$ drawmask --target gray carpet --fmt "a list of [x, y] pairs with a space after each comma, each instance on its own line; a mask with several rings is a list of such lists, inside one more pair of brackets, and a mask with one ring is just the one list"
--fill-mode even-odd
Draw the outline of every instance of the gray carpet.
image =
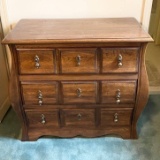
[[160, 86], [160, 73], [155, 65], [155, 63], [154, 65], [151, 61], [147, 60], [146, 61], [146, 68], [148, 76], [149, 82], [149, 86], [152, 87], [154, 86], [155, 88], [155, 86], [158, 87]]
[[138, 126], [139, 140], [124, 140], [120, 138], [107, 137], [95, 138], [62, 138], [50, 138], [44, 137], [34, 142], [21, 142], [19, 139], [21, 131], [19, 122], [16, 115], [12, 109], [10, 109], [2, 124], [0, 124], [0, 160], [160, 160], [160, 95], [153, 95], [149, 97], [149, 101], [138, 122]]

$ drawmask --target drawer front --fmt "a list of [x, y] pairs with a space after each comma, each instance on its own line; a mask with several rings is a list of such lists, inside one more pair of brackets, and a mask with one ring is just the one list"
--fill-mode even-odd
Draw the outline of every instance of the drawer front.
[[102, 84], [102, 103], [115, 103], [119, 104], [120, 103], [133, 103], [135, 102], [136, 86], [136, 81], [103, 81]]
[[54, 50], [18, 50], [18, 54], [19, 72], [21, 74], [51, 74], [56, 73], [55, 57]]
[[50, 127], [51, 128], [55, 127], [59, 127], [59, 121], [58, 114], [58, 110], [54, 109], [55, 110], [44, 110], [30, 109], [25, 111], [28, 123], [28, 126], [31, 128], [41, 128], [41, 129]]
[[66, 127], [91, 127], [95, 126], [95, 109], [63, 109], [62, 112], [62, 116], [63, 126]]
[[126, 109], [118, 108], [114, 109], [116, 108], [112, 109], [101, 109], [101, 126], [105, 127], [110, 126], [126, 125], [130, 125], [131, 123], [132, 113], [132, 109], [130, 108], [124, 108]]
[[37, 83], [35, 84], [23, 84], [21, 85], [23, 98], [23, 101], [25, 105], [31, 104], [38, 105], [49, 104], [53, 104], [57, 103], [58, 89], [58, 87], [57, 83], [52, 83], [48, 84], [42, 83]]
[[62, 97], [63, 103], [96, 103], [97, 95], [97, 82], [72, 82], [74, 83], [70, 82], [62, 82]]
[[102, 49], [102, 73], [121, 73], [138, 72], [138, 56], [139, 48], [104, 48], [106, 49]]
[[61, 73], [66, 73], [64, 74], [72, 73], [76, 74], [83, 73], [97, 73], [99, 69], [98, 65], [96, 49], [63, 49], [61, 50], [60, 51], [60, 69]]

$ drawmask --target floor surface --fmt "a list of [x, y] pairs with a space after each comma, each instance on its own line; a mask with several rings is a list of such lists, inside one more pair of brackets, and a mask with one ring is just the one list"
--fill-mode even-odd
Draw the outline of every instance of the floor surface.
[[137, 128], [138, 128], [139, 139], [135, 140], [124, 140], [120, 138], [108, 137], [107, 136], [98, 138], [53, 138], [45, 137], [41, 138], [36, 141], [32, 142], [21, 142], [19, 138], [21, 134], [20, 124], [18, 119], [13, 109], [10, 109], [3, 122], [0, 126], [0, 160], [159, 160], [160, 158], [160, 95], [150, 95], [148, 103], [141, 116], [138, 122]]

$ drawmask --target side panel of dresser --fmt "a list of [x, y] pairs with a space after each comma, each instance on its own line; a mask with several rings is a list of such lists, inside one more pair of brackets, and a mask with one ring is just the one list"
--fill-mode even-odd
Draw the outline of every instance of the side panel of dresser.
[[131, 136], [132, 139], [136, 139], [138, 138], [137, 133], [137, 123], [138, 119], [144, 108], [147, 102], [149, 93], [149, 89], [148, 86], [149, 86], [148, 82], [148, 78], [146, 70], [145, 61], [145, 52], [147, 45], [147, 43], [143, 43], [141, 47], [141, 50], [139, 60], [140, 62], [139, 63], [138, 84], [137, 95], [135, 107], [133, 115], [132, 123]]
[[25, 116], [24, 111], [22, 106], [22, 102], [21, 98], [19, 82], [18, 77], [18, 70], [17, 66], [18, 68], [16, 57], [16, 50], [14, 45], [9, 45], [9, 47], [11, 51], [11, 57], [12, 59], [11, 72], [9, 86], [9, 91], [11, 104], [13, 108], [17, 114], [19, 118], [21, 123], [22, 123], [22, 141], [28, 140], [28, 132], [26, 118], [23, 116]]

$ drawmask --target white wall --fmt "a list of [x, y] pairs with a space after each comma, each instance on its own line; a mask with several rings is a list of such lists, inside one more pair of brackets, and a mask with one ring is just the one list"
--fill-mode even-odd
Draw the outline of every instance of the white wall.
[[11, 25], [17, 23], [19, 19], [26, 18], [83, 18], [114, 17], [135, 17], [137, 20], [143, 24], [144, 29], [148, 30], [150, 17], [151, 8], [152, 4], [152, 0], [5, 0], [7, 5], [6, 5], [8, 12], [7, 11], [9, 22]]
[[145, 0], [6, 0], [8, 13], [8, 16], [10, 24], [16, 23], [19, 20], [23, 18], [85, 18], [104, 17], [135, 17], [140, 22], [143, 10], [143, 1]]

